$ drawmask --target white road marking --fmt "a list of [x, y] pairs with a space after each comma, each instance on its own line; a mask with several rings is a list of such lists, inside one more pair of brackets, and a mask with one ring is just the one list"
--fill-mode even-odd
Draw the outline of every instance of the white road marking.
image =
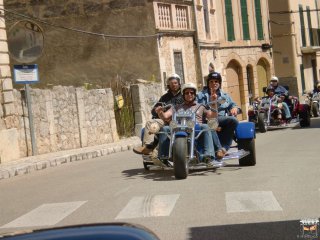
[[56, 224], [69, 215], [77, 209], [87, 201], [79, 201], [77, 202], [70, 202], [58, 203], [44, 204], [24, 215], [7, 224], [3, 225], [1, 228], [12, 228], [24, 227], [47, 226], [51, 226]]
[[255, 191], [251, 192], [226, 192], [226, 201], [227, 211], [228, 213], [243, 212], [266, 211], [282, 211], [282, 209], [271, 191]]
[[134, 218], [149, 217], [168, 216], [170, 215], [180, 195], [161, 195], [147, 196], [133, 197], [121, 212], [117, 216], [115, 219], [125, 219]]

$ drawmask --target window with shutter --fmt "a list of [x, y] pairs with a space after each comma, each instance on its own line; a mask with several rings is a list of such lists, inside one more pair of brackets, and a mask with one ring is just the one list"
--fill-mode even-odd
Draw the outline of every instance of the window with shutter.
[[256, 18], [257, 32], [258, 40], [263, 40], [264, 38], [263, 29], [262, 20], [261, 9], [261, 5], [260, 0], [255, 0], [255, 8]]
[[207, 34], [210, 32], [209, 23], [209, 17], [208, 4], [207, 0], [203, 0], [203, 8], [204, 20], [205, 30]]
[[301, 77], [302, 91], [303, 93], [305, 90], [305, 82], [304, 69], [304, 65], [302, 64], [300, 64], [300, 71]]
[[184, 77], [184, 72], [183, 63], [182, 52], [178, 51], [175, 51], [174, 54], [174, 61], [175, 73], [179, 75], [181, 79], [181, 84], [183, 84], [185, 82]]
[[305, 47], [306, 45], [305, 27], [304, 20], [303, 8], [302, 5], [299, 5], [299, 10], [300, 20], [301, 34], [302, 46]]
[[227, 31], [227, 35], [228, 41], [231, 41], [235, 40], [234, 29], [233, 14], [232, 9], [232, 5], [231, 0], [225, 0], [225, 9], [226, 15]]
[[250, 40], [249, 25], [248, 19], [247, 4], [247, 0], [241, 0], [241, 11], [242, 19], [243, 35], [243, 39], [246, 40]]
[[310, 11], [310, 7], [309, 6], [305, 7], [307, 8], [307, 15], [308, 25], [309, 31], [310, 45], [313, 46], [314, 46], [314, 41], [313, 37], [312, 24]]

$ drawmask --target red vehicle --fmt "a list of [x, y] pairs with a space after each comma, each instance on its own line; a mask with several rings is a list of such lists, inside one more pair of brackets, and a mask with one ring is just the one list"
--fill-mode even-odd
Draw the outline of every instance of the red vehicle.
[[[252, 105], [249, 107], [248, 114], [249, 121], [254, 122], [261, 133], [268, 131], [266, 130], [274, 129], [292, 127], [299, 123], [301, 127], [310, 127], [310, 107], [308, 104], [304, 104], [300, 103], [298, 98], [292, 96], [284, 100], [287, 104], [290, 110], [291, 115], [291, 119], [288, 121], [283, 120], [274, 117], [274, 114], [277, 109], [270, 104], [262, 107], [259, 101], [254, 101]], [[264, 93], [266, 90], [264, 87]], [[283, 110], [282, 113], [283, 115]]]

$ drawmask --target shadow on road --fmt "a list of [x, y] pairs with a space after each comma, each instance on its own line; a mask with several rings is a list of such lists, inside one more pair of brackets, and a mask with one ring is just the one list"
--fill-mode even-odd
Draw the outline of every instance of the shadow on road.
[[[122, 174], [126, 177], [130, 179], [132, 179], [138, 177], [149, 179], [156, 181], [169, 181], [176, 180], [174, 176], [173, 169], [161, 169], [151, 168], [150, 170], [146, 170], [143, 168], [139, 168], [137, 169], [130, 169], [122, 171]], [[188, 176], [188, 177], [205, 176], [212, 175], [212, 174], [216, 175], [220, 175], [227, 171], [236, 171], [241, 169], [243, 168], [236, 164], [229, 164], [225, 166], [225, 167], [217, 169], [210, 169], [194, 170], [190, 170]]]
[[[225, 240], [246, 240], [250, 239], [269, 240], [285, 240], [302, 239], [306, 239], [307, 234], [317, 234], [314, 232], [303, 232], [302, 226], [300, 224], [300, 220], [294, 220], [290, 221], [273, 222], [255, 223], [242, 224], [230, 225], [214, 226], [198, 227], [190, 228], [189, 239], [196, 240], [210, 240], [214, 239]], [[311, 239], [319, 239], [316, 237], [314, 238], [308, 238]]]
[[141, 168], [137, 169], [133, 169], [125, 170], [122, 172], [124, 176], [131, 179], [134, 178], [139, 177], [149, 179], [151, 179], [155, 181], [168, 181], [175, 180], [172, 170], [145, 170], [144, 168]]

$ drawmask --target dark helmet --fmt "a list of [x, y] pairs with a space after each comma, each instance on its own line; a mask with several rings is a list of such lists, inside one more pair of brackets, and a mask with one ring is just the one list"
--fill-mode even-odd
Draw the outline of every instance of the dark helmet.
[[220, 85], [221, 85], [222, 81], [222, 78], [220, 73], [216, 72], [211, 72], [207, 77], [207, 85], [208, 87], [209, 80], [216, 79], [218, 80]]
[[272, 91], [275, 92], [275, 90], [273, 86], [268, 86], [266, 89], [266, 93], [268, 93], [268, 91]]

